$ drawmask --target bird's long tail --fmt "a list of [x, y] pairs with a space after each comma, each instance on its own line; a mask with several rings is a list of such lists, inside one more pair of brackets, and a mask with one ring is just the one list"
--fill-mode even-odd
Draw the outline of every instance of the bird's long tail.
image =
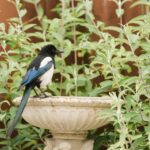
[[32, 88], [31, 86], [27, 86], [25, 89], [21, 102], [19, 107], [16, 113], [16, 116], [15, 116], [13, 121], [12, 122], [9, 126], [8, 128], [7, 135], [8, 136], [10, 137], [19, 119], [26, 105], [31, 92]]

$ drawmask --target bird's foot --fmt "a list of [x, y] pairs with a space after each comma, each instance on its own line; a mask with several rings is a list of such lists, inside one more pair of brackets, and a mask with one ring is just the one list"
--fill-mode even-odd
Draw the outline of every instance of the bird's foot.
[[36, 95], [34, 95], [33, 98], [39, 98], [39, 94], [38, 96]]
[[49, 93], [44, 93], [46, 92], [42, 93], [38, 96], [41, 98], [45, 98], [53, 96]]

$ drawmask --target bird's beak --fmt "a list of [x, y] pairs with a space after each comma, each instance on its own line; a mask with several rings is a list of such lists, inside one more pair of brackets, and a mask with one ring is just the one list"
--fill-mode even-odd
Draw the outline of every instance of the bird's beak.
[[58, 56], [62, 56], [60, 55], [64, 52], [61, 50], [59, 50], [57, 49], [56, 53]]

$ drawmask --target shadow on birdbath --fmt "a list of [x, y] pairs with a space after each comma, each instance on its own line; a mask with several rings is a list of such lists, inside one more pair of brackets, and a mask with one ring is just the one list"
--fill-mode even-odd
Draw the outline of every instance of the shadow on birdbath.
[[[52, 97], [49, 97], [41, 99], [42, 98], [30, 98], [26, 107], [23, 113], [23, 118], [29, 123], [37, 127], [50, 130], [53, 136], [53, 138], [49, 139], [45, 139], [45, 146], [44, 150], [93, 150], [93, 140], [86, 140], [86, 138], [88, 130], [90, 130], [98, 128], [103, 126], [109, 123], [109, 119], [107, 118], [102, 117], [102, 118], [97, 116], [101, 116], [100, 111], [106, 108], [110, 108], [112, 101], [110, 97], [79, 97], [56, 96]], [[21, 98], [17, 98], [13, 101], [17, 106], [20, 102]]]

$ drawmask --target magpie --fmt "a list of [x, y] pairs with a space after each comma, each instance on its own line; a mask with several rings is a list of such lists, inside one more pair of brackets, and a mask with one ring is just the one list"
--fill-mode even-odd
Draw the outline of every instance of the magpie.
[[44, 46], [41, 50], [38, 55], [30, 64], [24, 77], [23, 78], [19, 87], [19, 90], [25, 87], [25, 88], [21, 101], [20, 105], [12, 122], [8, 128], [7, 135], [8, 136], [10, 137], [11, 136], [14, 129], [26, 105], [32, 89], [34, 90], [35, 87], [39, 88], [47, 86], [51, 81], [53, 75], [55, 64], [55, 56], [56, 54], [60, 54], [63, 51], [58, 50], [54, 45], [49, 44], [49, 45]]

